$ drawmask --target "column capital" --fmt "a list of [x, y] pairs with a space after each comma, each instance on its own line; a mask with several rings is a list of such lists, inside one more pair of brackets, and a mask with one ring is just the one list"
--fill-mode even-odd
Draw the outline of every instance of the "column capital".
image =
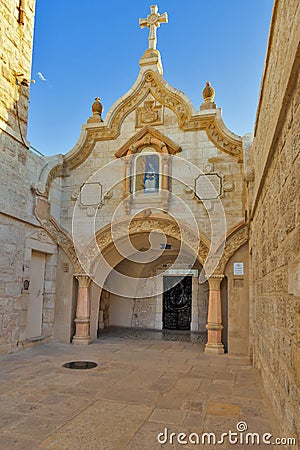
[[224, 278], [224, 275], [212, 275], [208, 280], [210, 290], [220, 290], [221, 283]]
[[92, 281], [90, 277], [86, 274], [74, 274], [75, 277], [78, 281], [80, 289], [81, 288], [88, 288], [90, 284], [91, 280]]
[[124, 159], [125, 166], [129, 166], [131, 162], [132, 156], [130, 153], [129, 155], [127, 154]]
[[169, 161], [170, 156], [167, 149], [166, 145], [165, 145], [161, 148], [166, 150], [166, 153], [162, 153], [162, 159], [165, 164], [167, 164]]

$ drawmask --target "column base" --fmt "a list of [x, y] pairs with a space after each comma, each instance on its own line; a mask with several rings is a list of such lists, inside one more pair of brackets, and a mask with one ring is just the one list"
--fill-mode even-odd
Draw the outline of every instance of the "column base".
[[72, 344], [77, 345], [87, 345], [91, 343], [91, 337], [89, 336], [79, 337], [81, 336], [74, 336], [72, 340]]
[[213, 354], [217, 355], [224, 354], [224, 345], [222, 344], [215, 344], [207, 343], [205, 346], [204, 352], [208, 354]]

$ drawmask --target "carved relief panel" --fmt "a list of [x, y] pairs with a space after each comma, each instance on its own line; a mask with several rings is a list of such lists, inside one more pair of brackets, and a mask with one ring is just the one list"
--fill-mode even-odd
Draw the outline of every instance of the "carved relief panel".
[[136, 109], [136, 128], [140, 128], [145, 126], [149, 124], [154, 125], [163, 125], [163, 107], [161, 104], [157, 105], [156, 104], [155, 100], [145, 100], [144, 105]]

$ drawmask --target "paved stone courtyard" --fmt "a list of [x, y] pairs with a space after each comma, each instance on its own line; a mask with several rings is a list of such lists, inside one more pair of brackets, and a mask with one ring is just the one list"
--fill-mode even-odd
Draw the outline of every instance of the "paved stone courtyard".
[[[125, 450], [134, 449], [139, 450], [193, 448], [210, 448], [214, 445], [178, 444], [177, 440], [172, 444], [157, 443], [157, 435], [167, 428], [169, 433], [196, 433], [201, 437], [202, 432], [215, 432], [218, 438], [229, 430], [236, 431], [237, 422], [243, 421], [247, 423], [249, 432], [265, 433], [269, 432], [278, 437], [270, 408], [263, 391], [259, 372], [251, 367], [247, 358], [224, 355], [212, 356], [203, 353], [203, 339], [190, 342], [187, 337], [177, 340], [164, 340], [162, 334], [155, 334], [155, 339], [150, 333], [116, 332], [104, 333], [102, 339], [86, 347], [55, 343], [49, 343], [0, 358], [0, 449], [32, 450], [36, 449]], [[88, 370], [72, 370], [61, 367], [65, 362], [86, 360], [98, 363], [96, 368]], [[231, 445], [227, 442], [217, 448], [271, 448], [266, 445]]]

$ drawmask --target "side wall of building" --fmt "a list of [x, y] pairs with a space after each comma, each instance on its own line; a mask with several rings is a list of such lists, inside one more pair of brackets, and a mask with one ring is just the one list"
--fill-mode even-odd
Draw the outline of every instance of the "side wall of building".
[[255, 365], [260, 368], [265, 387], [282, 428], [282, 435], [297, 437], [299, 443], [300, 417], [299, 401], [300, 387], [300, 226], [299, 220], [300, 208], [299, 200], [300, 186], [300, 150], [299, 139], [300, 119], [299, 48], [300, 26], [300, 6], [298, 0], [275, 0], [266, 61], [258, 110], [253, 148], [253, 160], [255, 172], [253, 191], [250, 256], [252, 263], [253, 288], [251, 290], [251, 344]]
[[41, 170], [45, 163], [45, 159], [29, 151], [29, 144], [26, 139], [28, 112], [28, 103], [30, 86], [35, 0], [13, 0], [9, 1], [1, 0], [0, 5], [0, 92], [0, 193], [0, 327], [0, 353], [5, 353], [31, 344], [26, 340], [28, 313], [31, 291], [30, 285], [34, 277], [31, 264], [32, 255], [37, 253], [45, 259], [41, 332], [42, 336], [47, 337], [53, 335], [54, 306], [55, 302], [56, 256], [57, 250], [56, 246], [42, 229], [34, 214], [35, 197], [32, 188], [37, 182]]
[[34, 21], [35, 5], [35, 0], [28, 0], [20, 2], [20, 0], [13, 0], [9, 1], [1, 0], [0, 3], [1, 36], [0, 65], [0, 88], [1, 92], [0, 103], [0, 125], [2, 130], [5, 129], [10, 132], [15, 132], [18, 137], [20, 134], [20, 128], [25, 139], [26, 133], [28, 113], [28, 105], [32, 55], [32, 48]]

